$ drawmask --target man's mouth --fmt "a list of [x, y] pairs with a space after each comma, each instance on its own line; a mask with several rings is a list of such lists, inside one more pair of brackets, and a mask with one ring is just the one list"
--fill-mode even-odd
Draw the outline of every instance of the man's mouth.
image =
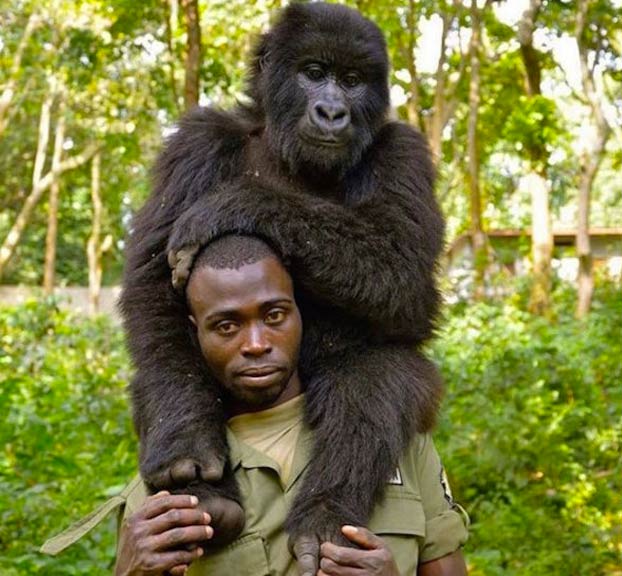
[[258, 378], [270, 375], [276, 372], [282, 371], [279, 366], [268, 365], [270, 366], [265, 366], [251, 367], [241, 370], [238, 373], [239, 376]]

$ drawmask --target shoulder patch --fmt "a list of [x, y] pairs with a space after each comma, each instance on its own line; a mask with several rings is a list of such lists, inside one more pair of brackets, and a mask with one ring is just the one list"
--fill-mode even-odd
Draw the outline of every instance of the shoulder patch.
[[447, 476], [444, 467], [441, 467], [440, 476], [440, 482], [443, 489], [445, 498], [452, 506], [454, 502], [451, 490]]
[[397, 485], [398, 485], [402, 486], [403, 484], [401, 473], [399, 468], [400, 467], [396, 468], [394, 473], [392, 477], [389, 479], [388, 484]]

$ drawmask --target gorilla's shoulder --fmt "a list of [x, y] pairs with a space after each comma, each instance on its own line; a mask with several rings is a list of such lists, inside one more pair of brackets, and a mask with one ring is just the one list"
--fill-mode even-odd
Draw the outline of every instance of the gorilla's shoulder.
[[388, 151], [395, 152], [402, 150], [412, 152], [413, 149], [420, 149], [428, 154], [428, 145], [425, 136], [419, 131], [413, 127], [403, 122], [397, 121], [391, 121], [384, 124], [380, 129], [375, 140], [376, 147], [384, 152]]
[[427, 140], [423, 134], [413, 127], [402, 122], [392, 121], [383, 125], [376, 136], [372, 150], [371, 158], [375, 171], [381, 174], [381, 178], [388, 178], [391, 182], [397, 174], [418, 184], [425, 183], [430, 188], [435, 178], [435, 170]]
[[181, 118], [174, 128], [172, 132], [166, 139], [164, 151], [164, 155], [182, 159], [223, 155], [228, 156], [233, 155], [244, 147], [249, 135], [257, 129], [257, 125], [253, 122], [251, 117], [242, 110], [225, 111], [209, 107], [197, 107]]

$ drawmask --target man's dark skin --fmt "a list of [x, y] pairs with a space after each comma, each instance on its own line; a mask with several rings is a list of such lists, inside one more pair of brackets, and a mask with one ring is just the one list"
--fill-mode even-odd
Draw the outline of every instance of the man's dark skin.
[[[187, 297], [191, 313], [190, 319], [196, 328], [198, 339], [205, 361], [227, 393], [227, 409], [230, 416], [267, 409], [279, 405], [301, 394], [302, 389], [296, 368], [302, 330], [302, 322], [295, 302], [291, 277], [276, 257], [268, 257], [236, 269], [220, 269], [204, 266], [192, 272], [187, 288]], [[138, 512], [131, 516], [121, 529], [115, 576], [182, 576], [192, 562], [205, 552], [199, 544], [214, 536], [210, 515], [201, 510], [195, 497], [161, 492], [148, 498]], [[382, 539], [363, 527], [343, 526], [343, 534], [360, 548], [347, 548], [328, 543], [322, 544], [319, 576], [400, 576], [391, 552]], [[420, 565], [416, 576], [465, 576], [467, 570], [460, 550], [449, 555]]]

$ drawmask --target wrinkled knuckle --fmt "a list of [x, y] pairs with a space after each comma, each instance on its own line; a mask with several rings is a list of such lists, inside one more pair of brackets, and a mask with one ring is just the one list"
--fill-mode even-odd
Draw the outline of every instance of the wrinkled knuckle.
[[170, 511], [166, 514], [170, 517], [168, 518], [170, 522], [176, 524], [180, 523], [182, 519], [182, 515], [180, 511], [181, 510], [175, 509]]
[[180, 527], [175, 529], [171, 530], [167, 533], [166, 540], [167, 545], [174, 545], [182, 541], [184, 531]]

